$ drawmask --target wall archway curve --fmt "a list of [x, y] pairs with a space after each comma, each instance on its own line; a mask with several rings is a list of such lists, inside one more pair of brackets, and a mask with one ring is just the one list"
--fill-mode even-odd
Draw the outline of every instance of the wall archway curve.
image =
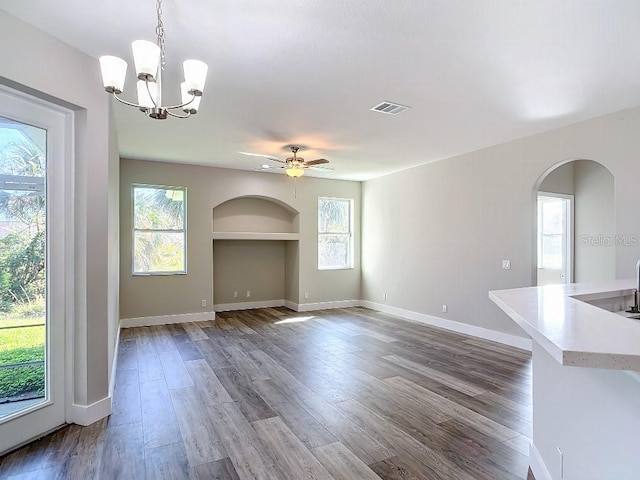
[[241, 195], [239, 196], [231, 197], [224, 200], [216, 204], [211, 208], [215, 209], [226, 203], [231, 202], [236, 200], [247, 199], [253, 199], [262, 200], [273, 203], [294, 214], [298, 214], [300, 213], [296, 208], [284, 201], [280, 199], [273, 197], [262, 195]]
[[[537, 178], [532, 191], [532, 219], [533, 223], [532, 254], [532, 285], [573, 282], [588, 283], [606, 282], [615, 279], [616, 235], [615, 212], [615, 189], [613, 172], [601, 161], [585, 158], [561, 160], [548, 168]], [[542, 221], [539, 217], [542, 208], [545, 212], [554, 210], [565, 211], [558, 225], [566, 223], [561, 243], [567, 247], [562, 247], [562, 272], [553, 270], [550, 259], [559, 254], [551, 253], [552, 233], [561, 233], [549, 230], [554, 223], [547, 223], [547, 219], [555, 217], [548, 213], [542, 213]], [[566, 207], [553, 207], [549, 204], [558, 204], [566, 203]], [[544, 249], [541, 245], [548, 245]], [[560, 200], [564, 196], [565, 201]]]
[[212, 227], [214, 232], [244, 232], [267, 233], [299, 233], [299, 211], [292, 206], [276, 198], [256, 195], [245, 195], [228, 199], [212, 208]]
[[573, 158], [562, 160], [549, 166], [538, 178], [533, 187], [533, 191], [537, 193], [539, 191], [540, 187], [547, 177], [559, 168], [573, 162], [584, 161], [594, 162], [604, 168], [613, 176], [613, 172], [604, 164], [600, 161], [589, 158], [582, 158]]

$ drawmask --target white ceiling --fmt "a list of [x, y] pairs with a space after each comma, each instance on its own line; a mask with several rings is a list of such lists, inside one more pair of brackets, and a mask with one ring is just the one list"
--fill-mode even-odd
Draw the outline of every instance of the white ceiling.
[[[182, 60], [195, 57], [209, 64], [209, 74], [199, 114], [188, 120], [151, 121], [136, 109], [115, 104], [119, 143], [122, 156], [253, 170], [264, 161], [236, 153], [246, 151], [287, 157], [287, 145], [298, 144], [309, 147], [300, 154], [307, 159], [328, 158], [335, 172], [313, 176], [362, 180], [489, 146], [640, 104], [640, 0], [163, 0], [168, 64], [163, 80], [165, 101], [178, 103]], [[124, 97], [136, 101], [130, 42], [140, 38], [155, 40], [155, 0], [32, 0], [26, 1], [0, 0], [1, 8], [96, 58], [106, 53], [123, 57], [130, 65]], [[397, 117], [372, 112], [368, 109], [382, 101], [391, 101], [413, 107]], [[103, 94], [96, 60], [96, 95]]]

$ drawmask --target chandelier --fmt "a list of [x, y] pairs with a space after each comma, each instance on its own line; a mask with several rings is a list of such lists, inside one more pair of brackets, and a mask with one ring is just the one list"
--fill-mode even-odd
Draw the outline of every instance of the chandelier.
[[[126, 101], [117, 95], [123, 93], [127, 67], [127, 62], [121, 58], [108, 55], [100, 57], [100, 63], [104, 89], [120, 102], [126, 105], [138, 108], [150, 118], [159, 119], [165, 119], [169, 116], [180, 118], [186, 118], [197, 113], [205, 84], [208, 67], [203, 61], [190, 59], [183, 62], [184, 76], [184, 81], [181, 85], [181, 105], [162, 106], [162, 72], [165, 66], [165, 36], [162, 18], [162, 0], [156, 0], [157, 22], [156, 31], [157, 39], [156, 43], [143, 40], [133, 41], [132, 47], [137, 79], [137, 104]], [[178, 114], [171, 111], [182, 109], [185, 114]]]

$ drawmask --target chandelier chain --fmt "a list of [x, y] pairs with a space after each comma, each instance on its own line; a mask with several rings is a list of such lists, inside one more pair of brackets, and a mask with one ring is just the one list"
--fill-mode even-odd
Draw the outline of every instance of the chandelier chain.
[[164, 70], [166, 61], [165, 58], [165, 35], [163, 23], [162, 18], [162, 0], [157, 0], [156, 2], [157, 18], [158, 22], [156, 28], [157, 39], [157, 43], [160, 48], [161, 60], [161, 69]]

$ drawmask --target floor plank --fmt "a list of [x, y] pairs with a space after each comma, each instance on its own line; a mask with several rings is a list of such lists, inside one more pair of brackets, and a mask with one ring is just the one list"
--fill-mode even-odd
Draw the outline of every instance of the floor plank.
[[354, 478], [361, 480], [377, 480], [379, 477], [360, 459], [340, 442], [333, 443], [313, 448], [311, 451], [333, 477], [337, 480], [350, 480]]
[[253, 422], [252, 424], [263, 444], [267, 447], [277, 464], [279, 469], [287, 478], [321, 480], [329, 479], [330, 475], [322, 465], [284, 423], [280, 418], [274, 417]]
[[211, 406], [203, 403], [197, 391], [193, 386], [171, 390], [170, 394], [180, 429], [183, 442], [189, 464], [189, 466], [194, 467], [201, 464], [208, 463], [222, 459], [228, 456], [220, 441], [212, 415]]
[[183, 443], [179, 442], [146, 449], [146, 462], [145, 466], [146, 478], [149, 480], [189, 480], [189, 475], [187, 459]]
[[229, 458], [225, 458], [218, 461], [205, 464], [190, 469], [190, 478], [193, 480], [241, 480], [237, 473], [233, 464]]

